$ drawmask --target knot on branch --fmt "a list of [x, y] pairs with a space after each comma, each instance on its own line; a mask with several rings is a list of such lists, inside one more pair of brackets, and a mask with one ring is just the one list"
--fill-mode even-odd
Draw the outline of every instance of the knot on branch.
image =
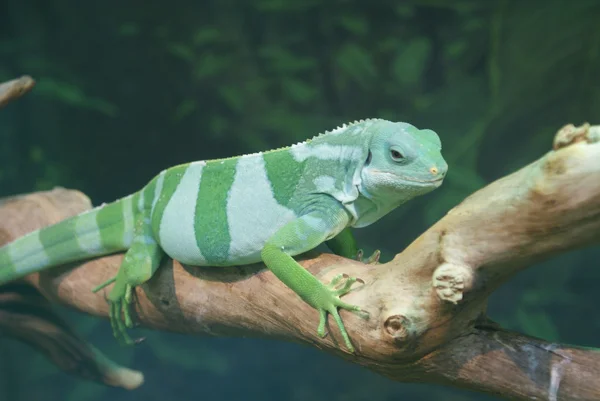
[[567, 124], [560, 129], [555, 136], [553, 144], [553, 149], [556, 150], [566, 147], [574, 143], [585, 141], [588, 143], [594, 143], [600, 141], [600, 127], [596, 126], [591, 127], [589, 123], [585, 123], [577, 127], [572, 124]]
[[471, 288], [473, 280], [473, 272], [471, 268], [467, 266], [450, 263], [444, 263], [435, 270], [432, 281], [432, 284], [436, 291], [440, 299], [456, 304], [463, 299], [463, 293], [467, 291]]
[[385, 332], [393, 338], [395, 342], [406, 342], [409, 338], [412, 331], [409, 328], [411, 324], [410, 320], [406, 317], [402, 315], [392, 315], [385, 320], [384, 326]]

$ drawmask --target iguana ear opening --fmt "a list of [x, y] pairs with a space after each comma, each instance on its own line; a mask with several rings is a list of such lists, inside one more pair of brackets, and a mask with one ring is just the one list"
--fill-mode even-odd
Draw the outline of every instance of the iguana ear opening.
[[367, 158], [364, 164], [364, 166], [368, 166], [370, 163], [372, 159], [372, 153], [369, 149]]

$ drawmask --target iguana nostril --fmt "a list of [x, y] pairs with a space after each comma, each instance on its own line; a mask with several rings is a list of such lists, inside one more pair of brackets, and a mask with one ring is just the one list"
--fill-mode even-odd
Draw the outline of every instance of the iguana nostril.
[[435, 167], [431, 167], [430, 170], [431, 174], [436, 175], [437, 175], [439, 171], [437, 167], [433, 166]]

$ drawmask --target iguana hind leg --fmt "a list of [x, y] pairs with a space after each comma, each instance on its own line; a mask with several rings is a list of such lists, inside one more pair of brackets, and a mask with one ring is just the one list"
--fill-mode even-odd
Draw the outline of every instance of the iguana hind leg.
[[363, 258], [363, 253], [362, 249], [359, 249], [355, 238], [350, 227], [345, 227], [338, 235], [326, 242], [327, 246], [337, 255], [347, 258], [357, 260], [367, 264], [376, 264], [379, 260], [380, 254], [380, 250], [375, 250], [373, 254], [367, 258]]
[[148, 281], [153, 275], [159, 266], [164, 253], [153, 236], [149, 216], [141, 213], [136, 217], [132, 245], [126, 253], [115, 279], [115, 283], [108, 297], [110, 307], [109, 315], [114, 336], [121, 343], [129, 345], [140, 341], [131, 339], [127, 332], [127, 328], [133, 327], [133, 320], [131, 316], [131, 310], [132, 296], [134, 288]]

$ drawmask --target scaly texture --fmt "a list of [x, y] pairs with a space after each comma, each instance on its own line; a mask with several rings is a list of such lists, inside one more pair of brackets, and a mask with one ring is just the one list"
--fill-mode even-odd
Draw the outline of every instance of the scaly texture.
[[67, 262], [127, 250], [117, 277], [98, 286], [95, 291], [114, 282], [109, 298], [111, 305], [111, 322], [116, 338], [123, 342], [134, 343], [125, 330], [133, 325], [128, 306], [131, 301], [132, 289], [150, 279], [165, 255], [191, 266], [229, 266], [263, 262], [284, 283], [320, 313], [318, 333], [323, 336], [327, 312], [332, 314], [349, 349], [353, 347], [338, 312], [338, 308], [359, 312], [359, 306], [346, 304], [339, 299], [358, 278], [339, 276], [326, 287], [292, 258], [327, 241], [333, 250], [346, 257], [356, 257], [359, 252], [348, 228], [368, 226], [411, 198], [429, 192], [440, 185], [447, 170], [438, 136], [432, 130], [419, 130], [409, 124], [370, 119], [343, 126], [287, 148], [223, 159], [188, 163], [162, 171], [140, 191], [114, 202], [29, 234], [0, 249], [0, 283]]

